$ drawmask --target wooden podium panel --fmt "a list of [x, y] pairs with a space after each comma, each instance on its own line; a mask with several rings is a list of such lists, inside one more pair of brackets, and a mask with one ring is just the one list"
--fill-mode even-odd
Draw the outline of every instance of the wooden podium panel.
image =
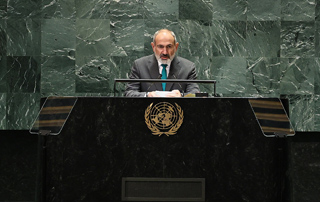
[[[205, 178], [205, 201], [276, 201], [280, 199], [283, 191], [284, 169], [282, 159], [284, 154], [280, 152], [284, 146], [285, 142], [277, 138], [266, 138], [262, 133], [246, 98], [111, 98], [103, 97], [91, 98], [79, 97], [60, 135], [47, 137], [47, 154], [46, 189], [47, 201], [121, 201], [121, 183], [123, 178]], [[174, 106], [178, 105], [183, 113], [183, 120], [175, 135], [153, 135], [145, 120], [146, 112], [151, 103], [155, 105], [164, 102], [170, 103]]]

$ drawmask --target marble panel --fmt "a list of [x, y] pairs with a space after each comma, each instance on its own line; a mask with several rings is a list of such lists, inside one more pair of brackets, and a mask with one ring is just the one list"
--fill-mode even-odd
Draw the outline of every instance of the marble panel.
[[37, 116], [39, 112], [40, 106], [40, 94], [38, 93], [8, 93], [6, 98], [7, 108], [7, 129], [12, 130], [19, 130], [23, 129], [25, 130], [29, 130]]
[[113, 93], [79, 93], [73, 92], [75, 93], [67, 93], [69, 94], [61, 93], [41, 93], [41, 97], [58, 96], [67, 96], [84, 97], [106, 97], [113, 96]]
[[289, 100], [289, 108], [290, 120], [295, 131], [314, 131], [315, 115], [315, 107], [314, 96], [310, 95], [286, 95]]
[[282, 22], [281, 23], [281, 33], [280, 37], [281, 43], [281, 57], [313, 57], [315, 54], [315, 23], [313, 22], [296, 22], [284, 21]]
[[111, 34], [112, 41], [117, 48], [117, 49], [121, 49], [123, 54], [126, 56], [143, 56], [144, 54], [144, 26], [145, 28], [144, 20], [138, 19], [125, 19], [121, 21], [112, 21], [110, 30]]
[[179, 17], [179, 2], [181, 1], [164, 0], [160, 1], [156, 0], [144, 0], [144, 19], [149, 19], [151, 20], [159, 18], [166, 19], [172, 19], [172, 20], [180, 18]]
[[43, 19], [41, 25], [42, 29], [41, 40], [42, 44], [41, 45], [41, 54], [47, 56], [61, 55], [73, 57], [75, 55], [76, 43], [76, 37], [75, 20], [61, 19]]
[[40, 18], [41, 16], [41, 6], [42, 0], [8, 0], [7, 7], [7, 14], [9, 19], [15, 19], [34, 18]]
[[112, 57], [91, 57], [86, 57], [77, 58], [76, 63], [76, 93], [108, 93], [113, 94], [114, 80], [116, 78], [120, 78], [121, 73], [120, 72], [120, 67], [114, 62]]
[[0, 19], [3, 18], [5, 18], [7, 15], [7, 0], [3, 0], [1, 1], [0, 2]]
[[144, 13], [143, 0], [114, 0], [116, 1], [111, 1], [110, 6], [110, 18], [114, 20], [131, 19], [143, 19]]
[[110, 5], [112, 1], [100, 0], [89, 0], [91, 1], [85, 0], [74, 0], [75, 2], [76, 13], [76, 17], [82, 19], [109, 19], [110, 7]]
[[[134, 60], [138, 59], [140, 57], [134, 56], [122, 57], [114, 56], [113, 58], [112, 56], [112, 61], [115, 65], [116, 68], [120, 68], [120, 74], [115, 77], [116, 78], [120, 78], [125, 79], [129, 78], [129, 77]], [[123, 96], [124, 91], [126, 86], [126, 83], [117, 83], [116, 86], [116, 95], [119, 96]]]
[[316, 21], [320, 21], [320, 0], [315, 0], [316, 4], [315, 11], [315, 19]]
[[76, 52], [77, 56], [106, 56], [114, 54], [114, 46], [111, 42], [110, 35], [110, 19], [79, 19], [76, 24], [76, 28], [77, 32], [76, 37], [77, 38], [76, 43], [77, 43], [76, 48]]
[[316, 21], [315, 24], [315, 55], [316, 57], [320, 57], [320, 21]]
[[272, 58], [261, 57], [257, 58], [247, 58], [247, 81], [248, 85], [247, 92], [251, 95], [255, 96], [272, 97], [279, 97], [279, 92], [281, 75], [280, 66], [280, 58]]
[[75, 92], [71, 93], [67, 92], [69, 93], [61, 92], [47, 92], [49, 93], [45, 92], [41, 92], [40, 96], [41, 98], [53, 96], [76, 96], [74, 97], [83, 96], [81, 95], [77, 95]]
[[[153, 49], [152, 51], [151, 43], [153, 40], [153, 36], [155, 32], [161, 29], [166, 28], [173, 31], [175, 33], [177, 40], [180, 44], [181, 46], [180, 27], [178, 20], [160, 19], [154, 19], [152, 20], [145, 20], [145, 24], [144, 43], [144, 55], [148, 55], [153, 54]], [[178, 50], [177, 54], [179, 54], [180, 48], [178, 48]]]
[[4, 20], [0, 19], [0, 56], [6, 56], [7, 54], [7, 36], [6, 32], [7, 28], [6, 24], [6, 20]]
[[313, 131], [320, 131], [320, 97], [319, 95], [315, 95], [314, 98], [315, 111], [314, 112], [314, 127]]
[[281, 3], [281, 19], [284, 21], [313, 21], [315, 18], [315, 6], [316, 8], [315, 0], [282, 0]]
[[6, 74], [7, 78], [7, 91], [13, 93], [39, 93], [40, 87], [40, 56], [38, 57], [18, 56], [20, 57], [7, 57], [7, 70]]
[[33, 19], [28, 18], [24, 19], [7, 19], [7, 54], [13, 56], [39, 56], [41, 52], [41, 24], [39, 19]]
[[54, 18], [71, 19], [75, 18], [76, 13], [75, 6], [75, 0], [42, 0], [42, 5], [41, 10], [42, 18], [48, 19], [50, 18]]
[[232, 21], [236, 20], [240, 20], [244, 21], [247, 19], [248, 1], [246, 0], [212, 0], [212, 6], [213, 4], [212, 13], [213, 20], [232, 20]]
[[248, 56], [253, 57], [279, 57], [280, 55], [280, 22], [278, 21], [248, 21], [247, 24], [246, 47]]
[[6, 107], [6, 93], [0, 93], [0, 130], [4, 130], [7, 129], [7, 123], [6, 116], [7, 118]]
[[[209, 41], [213, 43], [212, 46], [212, 52], [213, 56], [243, 56], [243, 57], [247, 56], [246, 45], [246, 32], [247, 26], [246, 22], [242, 21], [217, 21], [213, 20], [211, 28], [210, 26], [211, 32]], [[202, 39], [201, 37], [198, 38]]]
[[75, 93], [71, 96], [84, 97], [107, 97], [113, 95], [113, 92], [112, 94], [110, 93]]
[[204, 24], [199, 21], [193, 20], [181, 20], [179, 24], [180, 29], [179, 32], [180, 43], [179, 48], [179, 55], [183, 57], [188, 58], [192, 56], [201, 56], [212, 57], [212, 51], [211, 30], [211, 26]]
[[316, 63], [314, 58], [281, 58], [281, 69], [280, 92], [282, 94], [291, 94], [310, 95], [314, 94], [314, 89], [315, 67]]
[[320, 58], [315, 58], [315, 66], [314, 81], [314, 94], [316, 95], [320, 95]]
[[134, 56], [128, 56], [122, 57], [114, 56], [110, 58], [112, 58], [112, 62], [114, 63], [114, 67], [117, 69], [120, 69], [120, 73], [117, 78], [129, 78], [129, 75], [134, 61], [140, 57]]
[[246, 67], [247, 69], [246, 59], [241, 57], [213, 57], [212, 62], [211, 71], [215, 77], [217, 81], [217, 92], [220, 96], [229, 97], [238, 97], [245, 96], [247, 87], [246, 80]]
[[254, 21], [275, 21], [280, 20], [281, 16], [281, 0], [248, 0], [247, 20]]
[[204, 0], [200, 1], [194, 0], [190, 0], [188, 1], [179, 1], [179, 19], [184, 20], [193, 20], [198, 21], [204, 24], [210, 24], [211, 21], [213, 16], [213, 4], [211, 0]]
[[[189, 59], [189, 60], [195, 63], [197, 75], [199, 80], [215, 80], [217, 79], [218, 71], [217, 72], [218, 68], [214, 66], [213, 65], [213, 59], [206, 56], [192, 56], [187, 58]], [[214, 90], [214, 84], [198, 84], [200, 89], [200, 92], [204, 92], [209, 93], [209, 96], [213, 96]]]
[[216, 75], [214, 71], [218, 69], [216, 68], [211, 68], [213, 59], [203, 56], [192, 56], [187, 58], [189, 59], [189, 60], [195, 63], [197, 76], [198, 76], [198, 79], [202, 80], [206, 80], [206, 79], [210, 80], [214, 80]]
[[60, 95], [67, 95], [71, 94], [75, 92], [75, 59], [65, 56], [42, 56], [41, 73], [41, 93], [56, 93]]
[[0, 93], [6, 93], [7, 91], [7, 59], [6, 61], [7, 57], [5, 56], [0, 56]]

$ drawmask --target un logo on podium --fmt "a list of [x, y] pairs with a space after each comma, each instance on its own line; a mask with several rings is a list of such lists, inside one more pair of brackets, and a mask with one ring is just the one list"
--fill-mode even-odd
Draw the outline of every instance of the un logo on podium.
[[161, 102], [154, 105], [153, 104], [153, 103], [150, 104], [145, 111], [145, 121], [148, 127], [152, 132], [153, 135], [157, 135], [160, 136], [163, 134], [167, 135], [167, 136], [176, 134], [178, 130], [183, 122], [183, 111], [179, 105], [175, 103], [175, 106], [170, 103], [166, 102]]

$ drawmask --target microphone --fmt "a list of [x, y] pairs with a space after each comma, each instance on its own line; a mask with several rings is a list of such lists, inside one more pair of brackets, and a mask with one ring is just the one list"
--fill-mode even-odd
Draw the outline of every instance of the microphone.
[[[154, 84], [154, 82], [152, 82], [147, 89], [146, 92], [148, 92], [148, 91]], [[158, 74], [160, 75], [155, 79], [160, 79], [162, 76], [162, 74]]]
[[[183, 95], [184, 93], [184, 91], [180, 83], [178, 83], [178, 84], [181, 89]], [[178, 78], [174, 75], [176, 74], [172, 74], [172, 76], [176, 79]]]

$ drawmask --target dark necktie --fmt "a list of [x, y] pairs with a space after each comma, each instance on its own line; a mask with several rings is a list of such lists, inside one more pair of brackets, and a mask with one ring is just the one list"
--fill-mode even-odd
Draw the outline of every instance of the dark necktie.
[[[167, 64], [161, 64], [162, 68], [163, 67], [162, 71], [162, 75], [161, 79], [167, 79], [167, 71], [166, 70]], [[164, 90], [165, 92], [166, 84], [167, 83], [162, 83], [163, 92]]]

